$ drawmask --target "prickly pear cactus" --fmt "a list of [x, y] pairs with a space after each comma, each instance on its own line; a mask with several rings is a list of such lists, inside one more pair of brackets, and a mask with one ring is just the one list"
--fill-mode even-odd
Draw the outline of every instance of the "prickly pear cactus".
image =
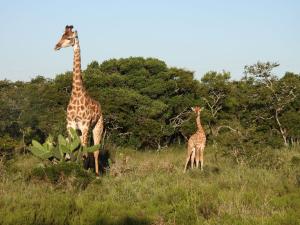
[[46, 142], [42, 145], [38, 142], [34, 140], [32, 142], [32, 146], [29, 147], [30, 151], [36, 156], [42, 159], [49, 159], [49, 158], [54, 156], [53, 154], [54, 146]]
[[79, 162], [83, 153], [89, 152], [93, 152], [100, 149], [100, 145], [96, 145], [88, 147], [89, 146], [81, 146], [80, 138], [79, 137], [74, 129], [71, 129], [71, 138], [70, 136], [68, 141], [61, 135], [58, 136], [58, 141], [56, 145], [57, 146], [54, 146], [53, 141], [53, 137], [49, 136], [44, 144], [41, 144], [33, 139], [32, 144], [29, 148], [32, 153], [36, 156], [42, 159], [48, 159], [52, 157], [54, 157], [61, 162], [65, 161], [65, 157], [67, 153], [71, 157], [71, 161], [75, 161]]

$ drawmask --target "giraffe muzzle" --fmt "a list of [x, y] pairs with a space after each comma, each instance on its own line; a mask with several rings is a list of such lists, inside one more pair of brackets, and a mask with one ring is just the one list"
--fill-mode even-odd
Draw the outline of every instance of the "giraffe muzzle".
[[61, 46], [58, 44], [57, 44], [54, 49], [56, 51], [61, 49]]

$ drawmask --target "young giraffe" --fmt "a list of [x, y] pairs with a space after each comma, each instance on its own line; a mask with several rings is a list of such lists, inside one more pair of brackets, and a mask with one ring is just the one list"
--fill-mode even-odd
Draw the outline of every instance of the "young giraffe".
[[[95, 100], [90, 97], [84, 87], [82, 78], [81, 73], [81, 62], [80, 49], [77, 31], [72, 31], [73, 27], [66, 25], [64, 33], [59, 41], [55, 46], [55, 50], [72, 46], [74, 51], [73, 72], [73, 76], [71, 97], [67, 109], [67, 129], [70, 136], [70, 128], [81, 130], [81, 142], [83, 146], [87, 146], [88, 142], [88, 133], [90, 128], [93, 127], [93, 139], [95, 145], [100, 144], [101, 139], [103, 130], [103, 118], [102, 114], [101, 105]], [[99, 166], [98, 164], [99, 150], [94, 152], [95, 166], [95, 170], [97, 177], [99, 174]]]
[[196, 159], [196, 168], [200, 167], [199, 166], [199, 161], [201, 161], [201, 170], [203, 170], [203, 160], [204, 162], [203, 154], [206, 142], [206, 136], [203, 128], [200, 122], [200, 116], [201, 108], [197, 106], [196, 107], [191, 109], [197, 114], [196, 121], [197, 129], [196, 133], [191, 136], [188, 141], [187, 156], [184, 172], [186, 172], [187, 166], [189, 161], [191, 160], [191, 168], [193, 169], [194, 165], [195, 157]]

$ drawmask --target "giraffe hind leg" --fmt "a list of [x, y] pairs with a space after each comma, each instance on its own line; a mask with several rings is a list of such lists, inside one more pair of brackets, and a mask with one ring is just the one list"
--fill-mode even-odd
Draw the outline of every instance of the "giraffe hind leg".
[[[192, 152], [193, 154], [193, 148], [189, 145], [188, 144], [188, 148], [187, 152], [188, 150], [188, 155], [187, 156], [185, 165], [184, 170], [184, 174], [186, 172], [188, 165], [189, 161], [190, 163]], [[192, 160], [191, 163], [192, 165]]]
[[200, 154], [200, 148], [197, 147], [195, 151], [196, 151], [196, 168], [198, 169], [199, 168]]
[[196, 148], [193, 148], [191, 156], [191, 169], [195, 168], [194, 167], [195, 160]]
[[204, 146], [203, 146], [199, 149], [200, 153], [200, 161], [201, 165], [200, 163], [201, 172], [203, 170], [204, 160], [204, 155], [203, 157], [204, 153]]
[[191, 147], [188, 146], [188, 153], [185, 164], [183, 172], [185, 173], [187, 169], [189, 162], [191, 162], [191, 167], [193, 168], [195, 157], [195, 148]]
[[190, 160], [190, 155], [188, 155], [188, 158], [187, 156], [186, 161], [184, 169], [184, 174], [186, 172], [188, 164]]

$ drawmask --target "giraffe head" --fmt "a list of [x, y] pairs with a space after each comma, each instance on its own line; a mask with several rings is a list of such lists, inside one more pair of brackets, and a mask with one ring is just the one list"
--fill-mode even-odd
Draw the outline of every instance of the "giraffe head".
[[193, 112], [197, 113], [195, 114], [200, 114], [200, 113], [202, 109], [198, 106], [193, 107], [191, 108]]
[[74, 46], [75, 42], [75, 40], [77, 37], [77, 31], [72, 31], [73, 27], [72, 25], [67, 25], [65, 28], [65, 30], [60, 40], [59, 41], [56, 45], [54, 49], [57, 50], [71, 46]]

